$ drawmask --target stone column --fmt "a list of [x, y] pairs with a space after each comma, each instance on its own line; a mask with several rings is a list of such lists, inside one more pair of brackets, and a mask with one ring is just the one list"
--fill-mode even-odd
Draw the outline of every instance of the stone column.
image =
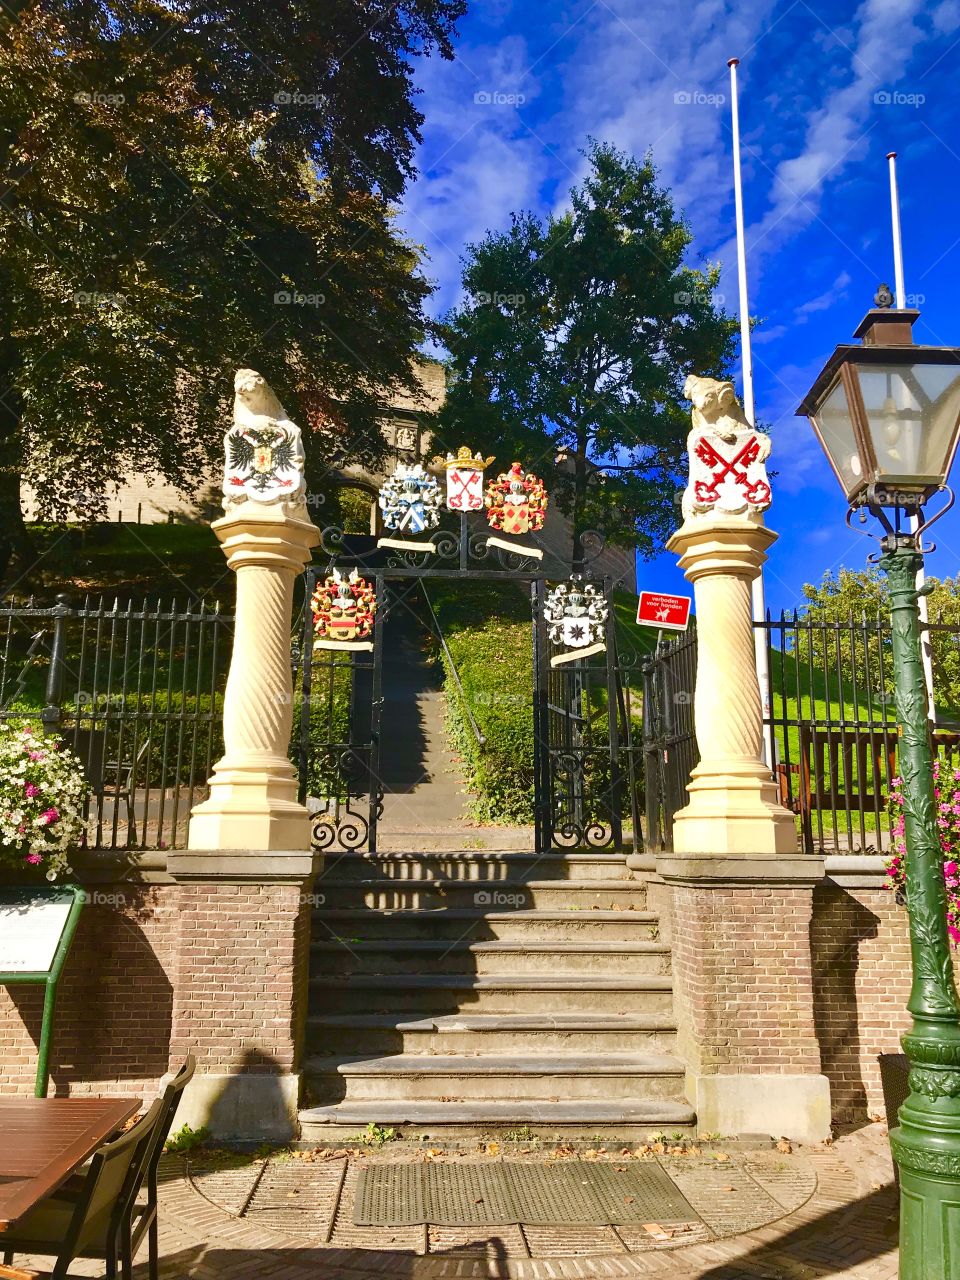
[[290, 656], [290, 629], [294, 581], [308, 562], [320, 535], [309, 519], [291, 514], [285, 506], [269, 506], [248, 500], [212, 525], [230, 565], [237, 575], [236, 616], [233, 650], [225, 694], [223, 724], [225, 749], [210, 780], [210, 797], [192, 810], [189, 829], [189, 849], [305, 850], [310, 847], [309, 811], [297, 801], [297, 779], [288, 754], [292, 726], [293, 702]]
[[778, 789], [762, 756], [762, 711], [756, 668], [752, 616], [751, 588], [777, 535], [765, 527], [759, 515], [713, 513], [688, 519], [667, 543], [694, 587], [697, 621], [697, 671], [694, 710], [700, 761], [691, 774], [688, 805], [674, 816], [674, 850], [678, 853], [748, 854], [797, 853], [798, 844], [794, 816], [779, 803]]
[[224, 753], [210, 778], [210, 796], [192, 810], [187, 849], [170, 852], [166, 866], [178, 889], [179, 948], [171, 1020], [171, 1060], [176, 1063], [189, 1051], [197, 1055], [197, 1072], [181, 1103], [180, 1121], [224, 1139], [287, 1141], [296, 1135], [307, 1002], [312, 881], [319, 861], [312, 852], [309, 813], [297, 800], [297, 778], [288, 754], [294, 713], [290, 652], [293, 589], [320, 538], [305, 507], [301, 435], [263, 378], [252, 369], [237, 372], [234, 426], [225, 439], [224, 516], [212, 525], [236, 578], [236, 626], [224, 702]]

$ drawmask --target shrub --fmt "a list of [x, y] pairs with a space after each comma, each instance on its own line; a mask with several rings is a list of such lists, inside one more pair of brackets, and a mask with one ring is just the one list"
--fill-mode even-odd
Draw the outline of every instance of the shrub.
[[[954, 856], [960, 844], [960, 769], [950, 770], [939, 758], [933, 761], [935, 799], [947, 900], [947, 923], [949, 936], [954, 947], [960, 946], [960, 867]], [[898, 777], [891, 780], [889, 800], [893, 824], [894, 851], [887, 863], [887, 871], [890, 887], [906, 896], [906, 851], [902, 780]]]
[[[429, 584], [430, 599], [451, 654], [439, 653], [444, 667], [448, 730], [459, 755], [471, 797], [472, 816], [482, 822], [531, 823], [534, 816], [534, 766], [532, 641], [530, 603], [514, 585], [460, 582]], [[485, 745], [478, 745], [467, 712], [467, 707], [485, 738]], [[452, 668], [456, 668], [464, 691], [461, 697]]]
[[51, 880], [69, 870], [68, 858], [70, 850], [78, 846], [83, 829], [85, 788], [79, 761], [54, 738], [40, 736], [30, 729], [5, 726], [0, 728], [0, 864], [26, 870], [25, 865], [42, 871]]

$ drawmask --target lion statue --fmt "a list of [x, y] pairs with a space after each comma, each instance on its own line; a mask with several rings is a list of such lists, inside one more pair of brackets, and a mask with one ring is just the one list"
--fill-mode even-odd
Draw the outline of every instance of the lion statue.
[[285, 503], [305, 510], [304, 456], [300, 429], [289, 419], [285, 409], [264, 377], [255, 370], [242, 368], [236, 371], [233, 425], [225, 437], [224, 509], [228, 509], [249, 500], [261, 503]]
[[256, 371], [248, 368], [237, 369], [234, 380], [235, 397], [233, 418], [234, 426], [243, 429], [259, 429], [279, 422], [290, 423], [285, 409], [264, 377]]

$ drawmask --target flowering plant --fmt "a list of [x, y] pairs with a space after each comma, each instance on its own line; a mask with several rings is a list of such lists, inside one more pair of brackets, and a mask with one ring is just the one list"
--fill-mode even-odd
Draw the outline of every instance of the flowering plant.
[[84, 805], [86, 786], [80, 761], [53, 738], [35, 735], [30, 728], [16, 729], [0, 725], [0, 866], [33, 866], [43, 868], [51, 881], [68, 870], [68, 852], [79, 843], [85, 826]]
[[[938, 758], [933, 761], [934, 795], [937, 808], [937, 823], [943, 859], [943, 867], [947, 900], [947, 924], [949, 936], [954, 946], [960, 946], [960, 866], [954, 855], [960, 847], [960, 769], [949, 770]], [[893, 820], [893, 852], [886, 865], [890, 887], [906, 894], [906, 853], [902, 779], [897, 777], [891, 780], [889, 796], [890, 809]]]

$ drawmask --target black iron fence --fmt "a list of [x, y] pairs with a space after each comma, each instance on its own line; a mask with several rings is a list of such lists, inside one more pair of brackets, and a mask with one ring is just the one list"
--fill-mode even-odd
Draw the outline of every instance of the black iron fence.
[[693, 719], [693, 696], [696, 672], [696, 623], [692, 623], [686, 634], [658, 641], [655, 652], [643, 662], [643, 718], [642, 722], [646, 848], [653, 851], [673, 849], [673, 815], [687, 803], [687, 781], [698, 758]]
[[[897, 733], [889, 623], [883, 618], [851, 618], [837, 622], [793, 611], [754, 625], [766, 644], [769, 672], [768, 700], [764, 718], [764, 749], [783, 804], [794, 813], [803, 848], [808, 852], [888, 852], [895, 822], [889, 803], [891, 785], [898, 772]], [[686, 783], [698, 758], [693, 721], [693, 696], [696, 672], [695, 633], [660, 643], [645, 672], [644, 727], [648, 848], [671, 849], [673, 816], [687, 802]], [[939, 756], [952, 770], [960, 754], [960, 722], [954, 721], [956, 692], [951, 683], [960, 667], [960, 625], [935, 619], [929, 623], [936, 716], [931, 734]]]
[[160, 849], [184, 846], [190, 808], [205, 797], [208, 774], [222, 750], [222, 700], [232, 640], [233, 618], [205, 604], [89, 599], [76, 604], [64, 594], [51, 606], [8, 600], [0, 603], [0, 722], [39, 725], [58, 736], [79, 757], [89, 791], [86, 846], [97, 849]]

